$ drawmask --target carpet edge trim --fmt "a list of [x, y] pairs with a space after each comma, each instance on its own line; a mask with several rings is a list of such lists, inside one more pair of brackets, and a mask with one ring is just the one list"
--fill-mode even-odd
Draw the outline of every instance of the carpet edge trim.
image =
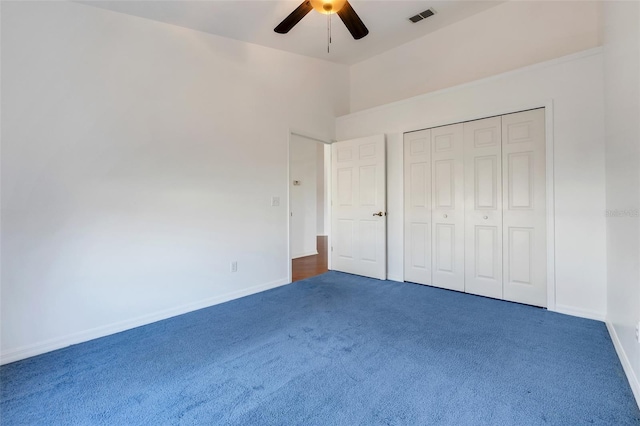
[[144, 315], [131, 319], [117, 322], [70, 334], [65, 336], [26, 346], [0, 353], [0, 365], [6, 364], [67, 347], [73, 345], [121, 332], [194, 311], [230, 301], [285, 285], [290, 284], [289, 280], [285, 278], [217, 296]]
[[606, 321], [606, 326], [612, 340], [614, 347], [619, 358], [637, 404], [640, 409], [640, 382], [636, 376], [632, 368], [626, 353], [623, 348], [614, 325], [610, 321]]

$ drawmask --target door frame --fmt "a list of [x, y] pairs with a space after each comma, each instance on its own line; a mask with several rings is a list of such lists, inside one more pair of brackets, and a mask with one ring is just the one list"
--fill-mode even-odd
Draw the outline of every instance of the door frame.
[[[552, 311], [557, 311], [556, 298], [555, 246], [555, 216], [554, 173], [554, 150], [553, 99], [547, 99], [539, 101], [507, 106], [502, 108], [492, 109], [481, 113], [455, 116], [442, 120], [420, 122], [400, 131], [405, 139], [403, 134], [432, 128], [509, 114], [540, 108], [545, 108], [545, 150], [546, 198], [546, 226], [547, 288], [547, 310]], [[404, 251], [404, 230], [402, 235]], [[402, 275], [404, 281], [404, 265]], [[403, 189], [405, 184], [403, 175]], [[403, 218], [404, 216], [404, 202], [403, 204]], [[404, 154], [404, 143], [402, 148]], [[403, 259], [405, 254], [403, 251]]]
[[[291, 187], [290, 183], [291, 179], [291, 164], [290, 166], [292, 136], [296, 136], [301, 137], [330, 146], [335, 140], [328, 141], [318, 136], [315, 136], [307, 132], [298, 130], [293, 128], [289, 128], [287, 136], [287, 176], [286, 197], [287, 251], [287, 268], [288, 274], [287, 279], [290, 284], [292, 280], [291, 237], [291, 217], [290, 213], [291, 209]], [[329, 230], [327, 233], [327, 252], [328, 269], [331, 270], [331, 258], [330, 254], [331, 242], [331, 190], [327, 192], [325, 188], [327, 196], [325, 201], [330, 207], [324, 211], [328, 214], [329, 224]], [[327, 178], [327, 185], [331, 188], [331, 173]], [[329, 166], [331, 166], [331, 150], [329, 150]]]

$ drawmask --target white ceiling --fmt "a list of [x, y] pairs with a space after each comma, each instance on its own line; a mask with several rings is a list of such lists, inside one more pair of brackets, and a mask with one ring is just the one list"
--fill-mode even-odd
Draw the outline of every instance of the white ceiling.
[[[204, 1], [180, 0], [161, 1], [150, 0], [101, 0], [81, 2], [98, 7], [210, 33], [221, 36], [344, 64], [353, 64], [405, 43], [487, 9], [502, 2], [475, 0], [470, 1], [450, 0], [440, 1], [368, 0], [350, 0], [351, 4], [370, 31], [369, 35], [357, 41], [352, 38], [338, 16], [333, 15], [331, 52], [327, 54], [327, 16], [312, 11], [286, 35], [277, 34], [272, 29], [302, 2], [302, 0], [211, 0]], [[434, 16], [414, 24], [407, 19], [431, 7], [436, 12]]]

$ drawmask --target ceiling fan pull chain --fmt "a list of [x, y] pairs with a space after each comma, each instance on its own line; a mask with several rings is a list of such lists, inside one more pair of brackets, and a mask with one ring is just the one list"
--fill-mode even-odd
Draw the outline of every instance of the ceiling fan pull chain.
[[330, 53], [331, 33], [331, 14], [327, 14], [327, 53]]

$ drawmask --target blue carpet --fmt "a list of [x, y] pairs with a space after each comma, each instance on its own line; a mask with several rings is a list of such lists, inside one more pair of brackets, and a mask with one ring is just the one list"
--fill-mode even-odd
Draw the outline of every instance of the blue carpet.
[[531, 307], [412, 284], [379, 281], [333, 272], [311, 279], [0, 367], [2, 425], [100, 424], [125, 425], [197, 424], [412, 425], [422, 424], [569, 425], [595, 424], [612, 425], [640, 424], [640, 414], [603, 323], [566, 316]]

